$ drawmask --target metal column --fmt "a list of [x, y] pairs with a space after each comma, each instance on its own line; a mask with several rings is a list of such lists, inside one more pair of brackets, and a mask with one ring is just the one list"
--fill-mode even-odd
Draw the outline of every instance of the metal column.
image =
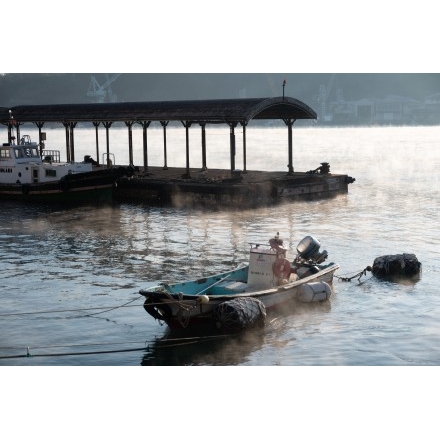
[[228, 123], [230, 127], [230, 151], [231, 171], [231, 175], [232, 175], [235, 169], [235, 156], [236, 152], [235, 133], [235, 128], [237, 124], [238, 123]]
[[294, 123], [297, 120], [293, 119], [283, 119], [288, 128], [288, 154], [289, 158], [288, 169], [288, 175], [293, 175], [294, 171], [293, 164], [293, 157], [292, 136], [292, 127]]
[[206, 159], [206, 123], [200, 123], [200, 124], [202, 128], [202, 139], [201, 137], [202, 143], [202, 171], [207, 170]]
[[131, 121], [125, 121], [125, 123], [128, 128], [129, 149], [129, 165], [132, 166], [133, 166], [133, 149], [132, 130], [133, 122]]
[[189, 150], [189, 127], [191, 126], [191, 122], [187, 121], [186, 122], [182, 121], [181, 121], [184, 126], [186, 130], [186, 173], [183, 177], [189, 179], [191, 178], [190, 171]]
[[66, 145], [66, 161], [69, 162], [71, 161], [71, 157], [70, 152], [71, 154], [70, 147], [70, 140], [69, 127], [69, 123], [67, 122], [63, 122], [64, 128], [65, 126]]
[[245, 173], [247, 172], [246, 167], [246, 131], [247, 123], [246, 121], [242, 121], [241, 123], [243, 128], [243, 173]]
[[99, 143], [98, 128], [100, 124], [100, 122], [93, 122], [93, 124], [95, 127], [95, 131], [96, 149], [96, 154], [97, 158], [96, 160], [99, 166], [100, 161], [99, 160]]
[[164, 146], [164, 163], [163, 170], [168, 170], [167, 163], [167, 155], [166, 136], [166, 128], [169, 122], [170, 121], [160, 121], [160, 122], [163, 127]]
[[44, 126], [44, 122], [35, 122], [36, 126], [37, 125], [39, 132], [39, 147], [40, 158], [42, 155], [44, 147], [44, 142], [42, 141], [46, 140], [45, 135], [43, 140], [42, 127]]
[[69, 124], [70, 138], [70, 157], [72, 162], [76, 161], [75, 160], [74, 141], [74, 128], [75, 128], [77, 123], [76, 122], [72, 122]]
[[110, 168], [111, 164], [110, 156], [109, 143], [109, 128], [111, 127], [112, 123], [113, 122], [105, 122], [103, 123], [106, 129], [106, 150], [107, 158], [106, 163], [107, 161], [107, 168]]
[[144, 169], [144, 173], [148, 174], [149, 170], [148, 169], [148, 155], [147, 134], [147, 129], [151, 123], [151, 121], [140, 121], [142, 122], [138, 122], [142, 125], [143, 129], [143, 157]]

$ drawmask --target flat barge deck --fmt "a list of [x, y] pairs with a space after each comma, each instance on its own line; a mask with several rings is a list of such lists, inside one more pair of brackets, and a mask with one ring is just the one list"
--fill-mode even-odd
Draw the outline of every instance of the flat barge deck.
[[289, 174], [285, 172], [248, 171], [244, 172], [237, 171], [231, 175], [230, 170], [220, 169], [210, 169], [206, 170], [190, 169], [190, 179], [186, 168], [173, 168], [149, 167], [149, 172], [145, 174], [141, 168], [130, 178], [122, 177], [114, 188], [114, 200], [122, 202], [138, 202], [153, 205], [163, 205], [177, 207], [199, 207], [240, 209], [274, 205], [287, 202], [316, 200], [334, 197], [348, 192], [348, 184], [356, 180], [347, 175], [324, 173], [296, 172]]

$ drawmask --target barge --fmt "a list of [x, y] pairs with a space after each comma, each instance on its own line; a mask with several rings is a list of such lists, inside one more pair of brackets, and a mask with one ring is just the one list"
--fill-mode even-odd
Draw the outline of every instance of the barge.
[[123, 177], [118, 180], [113, 191], [113, 199], [120, 202], [126, 201], [144, 203], [151, 205], [163, 205], [177, 207], [236, 208], [252, 208], [275, 205], [287, 202], [308, 201], [330, 198], [348, 193], [348, 185], [356, 180], [352, 177], [342, 174], [299, 172], [288, 174], [281, 172], [249, 171], [245, 172], [237, 171], [231, 176], [228, 170], [221, 169], [197, 170], [191, 170], [191, 179], [185, 178], [186, 168], [169, 168], [165, 170], [160, 167], [150, 167], [148, 174], [139, 169], [132, 177]]

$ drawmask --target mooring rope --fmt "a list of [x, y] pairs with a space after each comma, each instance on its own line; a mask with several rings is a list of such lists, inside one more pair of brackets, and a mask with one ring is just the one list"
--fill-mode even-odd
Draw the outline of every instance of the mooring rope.
[[371, 272], [372, 269], [371, 266], [367, 266], [367, 267], [354, 275], [350, 277], [345, 277], [339, 276], [335, 274], [335, 278], [339, 279], [340, 281], [349, 282], [356, 277], [358, 280], [359, 283], [362, 276], [366, 276], [367, 271], [368, 272]]
[[130, 304], [137, 300], [142, 299], [142, 296], [140, 296], [136, 298], [125, 303], [121, 305], [112, 307], [101, 311], [80, 316], [76, 316], [73, 318], [84, 317], [93, 316], [104, 313], [121, 308], [126, 307]]
[[[37, 346], [33, 347], [29, 346], [25, 347], [27, 353], [23, 354], [8, 355], [0, 356], [0, 360], [25, 358], [73, 356], [82, 355], [110, 354], [119, 353], [141, 351], [150, 351], [150, 344], [160, 344], [155, 347], [158, 348], [171, 348], [173, 347], [199, 343], [208, 340], [223, 338], [229, 336], [224, 334], [220, 334], [216, 335], [211, 335], [182, 338], [174, 338], [159, 340], [155, 339], [148, 341], [131, 341], [102, 343], [80, 344], [64, 345], [42, 346]], [[129, 344], [138, 344], [143, 343], [143, 347], [128, 348], [122, 349], [113, 349], [82, 351], [76, 351], [49, 353], [32, 353], [31, 350], [58, 348], [66, 348], [102, 346]], [[23, 346], [18, 347], [0, 347], [0, 350], [22, 350]]]
[[[198, 303], [197, 299], [191, 301], [190, 305], [183, 302], [183, 293], [177, 293], [178, 299], [175, 299], [172, 295], [172, 290], [169, 285], [165, 283], [161, 283], [165, 290], [160, 291], [168, 298], [167, 303], [174, 303], [178, 305], [179, 309], [177, 313], [177, 318], [181, 326], [185, 329], [188, 325], [190, 320], [190, 314], [193, 309], [197, 307]], [[164, 303], [149, 303], [149, 306], [153, 306], [158, 305]]]
[[55, 353], [43, 353], [31, 354], [29, 346], [27, 348], [27, 353], [22, 355], [0, 356], [0, 360], [3, 359], [15, 359], [19, 358], [42, 357], [57, 357], [66, 356], [89, 355], [104, 354], [117, 353], [130, 352], [146, 350], [149, 347], [134, 348], [128, 349], [108, 350], [86, 351], [79, 352]]
[[9, 317], [31, 315], [48, 314], [57, 313], [80, 312], [94, 310], [101, 310], [101, 312], [87, 314], [78, 316], [74, 316], [74, 318], [78, 318], [96, 315], [102, 313], [120, 308], [129, 307], [137, 307], [140, 305], [128, 305], [135, 301], [144, 298], [143, 296], [140, 296], [123, 304], [116, 306], [94, 307], [85, 308], [67, 309], [45, 310], [36, 311], [32, 312], [22, 312], [4, 313], [0, 314], [0, 317]]

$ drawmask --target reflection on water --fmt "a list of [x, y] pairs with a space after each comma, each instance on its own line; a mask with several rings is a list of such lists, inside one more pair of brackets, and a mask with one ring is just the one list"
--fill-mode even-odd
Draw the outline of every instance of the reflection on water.
[[249, 360], [250, 355], [261, 348], [264, 342], [265, 335], [263, 329], [250, 329], [235, 335], [209, 335], [203, 336], [197, 335], [192, 335], [191, 332], [174, 334], [175, 333], [169, 332], [162, 338], [153, 343], [148, 349], [141, 362], [142, 366], [166, 366], [203, 365], [233, 365], [246, 364]]
[[251, 356], [255, 353], [262, 350], [265, 345], [269, 347], [276, 348], [287, 345], [295, 338], [290, 339], [289, 332], [307, 327], [309, 331], [323, 319], [325, 314], [331, 311], [330, 302], [314, 304], [303, 304], [292, 301], [291, 307], [285, 305], [280, 309], [268, 312], [265, 327], [251, 328], [239, 333], [225, 335], [213, 333], [201, 333], [193, 329], [175, 331], [167, 329], [164, 336], [158, 339], [150, 345], [142, 359], [141, 366], [165, 366], [204, 365], [246, 365], [251, 363]]

